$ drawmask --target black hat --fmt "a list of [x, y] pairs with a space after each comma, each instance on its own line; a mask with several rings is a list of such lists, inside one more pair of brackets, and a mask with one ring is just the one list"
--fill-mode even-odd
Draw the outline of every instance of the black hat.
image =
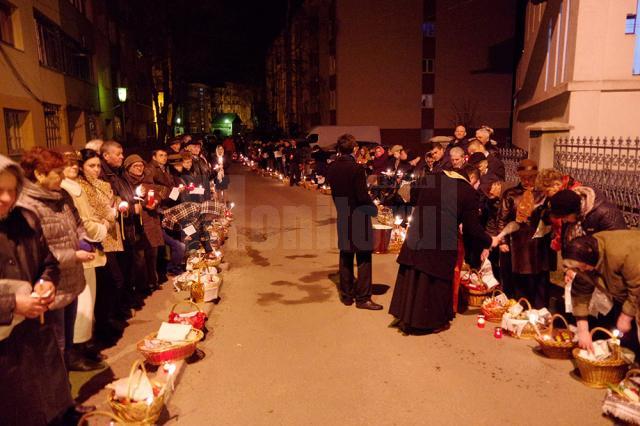
[[581, 210], [581, 198], [578, 194], [571, 190], [562, 190], [550, 198], [551, 212], [552, 216], [566, 216], [570, 214], [579, 214]]
[[479, 164], [481, 161], [485, 161], [488, 159], [487, 158], [483, 153], [477, 152], [471, 155], [468, 160], [468, 164], [475, 165]]
[[182, 139], [180, 136], [176, 136], [168, 139], [167, 138], [166, 145], [168, 146], [179, 143], [181, 144], [182, 143]]
[[582, 262], [592, 266], [596, 266], [599, 258], [599, 249], [597, 240], [592, 236], [582, 236], [574, 239], [568, 243], [567, 247], [563, 250], [562, 255], [563, 258]]
[[183, 148], [190, 145], [202, 145], [203, 143], [202, 139], [191, 138], [189, 141], [183, 143], [182, 148]]

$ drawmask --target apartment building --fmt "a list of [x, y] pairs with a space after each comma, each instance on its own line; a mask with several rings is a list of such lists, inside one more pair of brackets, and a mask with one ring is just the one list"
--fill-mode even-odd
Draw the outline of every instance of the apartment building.
[[383, 143], [416, 147], [435, 135], [450, 135], [456, 124], [463, 123], [470, 127], [488, 124], [505, 140], [509, 136], [515, 43], [516, 3], [510, 0], [405, 0], [398, 2], [374, 0], [364, 3], [354, 0], [306, 0], [271, 47], [267, 61], [267, 103], [277, 125], [286, 130], [297, 129], [304, 131], [316, 125], [375, 125], [380, 127]]
[[528, 134], [527, 126], [537, 122], [550, 121], [564, 123], [571, 126], [570, 135], [601, 137], [637, 137], [640, 133], [640, 75], [640, 2], [636, 0], [549, 0], [545, 2], [531, 1], [527, 4], [524, 53], [517, 69], [516, 82], [516, 102], [513, 124], [514, 143], [527, 149]]
[[221, 87], [214, 87], [212, 90], [212, 105], [214, 116], [222, 114], [236, 114], [240, 119], [245, 129], [254, 129], [254, 105], [257, 101], [256, 90], [250, 86], [233, 83], [226, 83]]
[[[37, 145], [51, 148], [66, 143], [79, 148], [92, 138], [114, 138], [125, 141], [145, 139], [153, 129], [150, 89], [140, 77], [144, 59], [136, 50], [131, 38], [119, 23], [126, 12], [126, 2], [99, 0], [0, 0], [0, 153], [17, 158], [26, 150]], [[127, 102], [119, 102], [116, 87], [127, 88]]]

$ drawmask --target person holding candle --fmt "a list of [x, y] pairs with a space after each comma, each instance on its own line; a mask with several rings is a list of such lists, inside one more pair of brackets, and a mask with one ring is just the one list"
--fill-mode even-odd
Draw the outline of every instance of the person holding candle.
[[50, 321], [56, 334], [59, 346], [69, 370], [86, 371], [104, 367], [98, 363], [83, 358], [81, 354], [73, 350], [75, 324], [78, 302], [78, 295], [84, 291], [86, 284], [83, 268], [83, 262], [93, 262], [96, 256], [87, 242], [89, 238], [71, 198], [61, 187], [65, 163], [63, 155], [52, 150], [36, 147], [25, 153], [21, 164], [27, 178], [18, 202], [19, 206], [32, 210], [38, 217], [42, 225], [44, 235], [51, 251], [60, 264], [60, 279], [55, 300], [49, 307], [50, 311], [45, 315], [46, 320]]
[[133, 245], [133, 260], [136, 288], [136, 292], [142, 297], [147, 296], [159, 287], [158, 276], [156, 268], [158, 248], [164, 245], [164, 239], [162, 233], [160, 215], [157, 210], [159, 201], [152, 192], [154, 187], [152, 175], [145, 173], [146, 162], [138, 155], [134, 154], [128, 156], [124, 161], [124, 179], [134, 190], [137, 198], [133, 201], [140, 205], [140, 223], [136, 223], [136, 238], [128, 243]]
[[124, 263], [121, 259], [124, 255], [123, 232], [117, 207], [121, 200], [115, 194], [110, 184], [99, 177], [102, 169], [100, 155], [95, 151], [88, 149], [80, 150], [80, 169], [77, 181], [86, 197], [89, 205], [96, 215], [107, 223], [106, 233], [101, 242], [106, 258], [106, 264], [102, 267], [96, 267], [96, 287], [94, 315], [95, 319], [95, 336], [103, 343], [110, 343], [120, 335], [125, 326], [123, 322], [131, 318], [131, 312], [123, 303], [125, 279], [120, 265]]
[[212, 172], [211, 167], [202, 150], [202, 138], [194, 138], [184, 145], [183, 149], [191, 153], [192, 157], [192, 166], [190, 172], [194, 179], [196, 186], [202, 186], [205, 192], [204, 196], [204, 200], [211, 200], [211, 182]]
[[[5, 156], [0, 155], [0, 286], [5, 286], [5, 280], [19, 280], [26, 283], [26, 292], [1, 289], [0, 294], [0, 326], [8, 326], [15, 320], [22, 319], [0, 343], [0, 383], [4, 391], [0, 400], [0, 419], [3, 424], [28, 426], [49, 424], [60, 421], [73, 404], [64, 364], [51, 323], [40, 324], [38, 317], [48, 311], [48, 307], [55, 299], [55, 289], [60, 277], [59, 263], [49, 249], [37, 216], [33, 211], [15, 205], [25, 183], [23, 172], [18, 165]], [[51, 293], [45, 298], [30, 298], [31, 284], [38, 294]]]
[[222, 145], [218, 145], [215, 150], [215, 154], [212, 159], [213, 165], [213, 174], [217, 201], [227, 202], [225, 192], [228, 188], [230, 182], [229, 177], [226, 173], [231, 161], [226, 156], [224, 149]]
[[640, 230], [613, 230], [599, 232], [589, 236], [578, 237], [569, 242], [563, 251], [563, 262], [565, 270], [565, 301], [568, 310], [573, 313], [577, 321], [579, 345], [584, 349], [593, 350], [591, 337], [588, 330], [590, 326], [614, 327], [623, 333], [622, 344], [638, 352], [637, 338], [636, 333], [640, 310], [639, 304], [640, 300]]

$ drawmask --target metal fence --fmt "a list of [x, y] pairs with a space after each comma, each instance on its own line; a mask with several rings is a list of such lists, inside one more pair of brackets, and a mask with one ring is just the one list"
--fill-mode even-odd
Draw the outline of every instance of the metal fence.
[[590, 186], [603, 192], [610, 201], [616, 204], [623, 212], [628, 225], [637, 228], [640, 224], [640, 137], [633, 138], [612, 138], [572, 137], [557, 139], [554, 145], [554, 168], [573, 177], [585, 185]]
[[506, 178], [506, 182], [513, 185], [517, 184], [519, 180], [517, 173], [517, 167], [520, 161], [524, 159], [528, 158], [528, 152], [524, 150], [517, 147], [508, 147], [506, 148], [499, 148], [500, 156], [505, 166]]

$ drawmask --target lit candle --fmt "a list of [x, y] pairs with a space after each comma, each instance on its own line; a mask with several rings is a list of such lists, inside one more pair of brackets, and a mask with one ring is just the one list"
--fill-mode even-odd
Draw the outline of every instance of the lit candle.
[[147, 202], [147, 207], [152, 209], [155, 202], [155, 191], [151, 189], [148, 191]]
[[126, 201], [121, 201], [118, 206], [118, 210], [120, 214], [120, 221], [121, 229], [120, 227], [122, 239], [123, 241], [125, 240], [124, 223], [123, 216], [124, 218], [124, 213], [128, 211], [129, 207], [129, 203]]
[[612, 333], [613, 335], [612, 343], [620, 345], [619, 340], [621, 337], [622, 339], [623, 334], [620, 330], [616, 329], [614, 329]]
[[494, 332], [494, 337], [497, 339], [501, 339], [502, 337], [502, 331], [501, 327], [495, 327]]
[[538, 328], [537, 323], [539, 316], [536, 312], [532, 312], [528, 314], [529, 321], [533, 326], [535, 331], [538, 336], [541, 336], [541, 334]]
[[485, 316], [481, 314], [479, 314], [477, 318], [477, 324], [478, 328], [484, 328], [485, 326]]
[[397, 226], [401, 225], [402, 221], [402, 218], [399, 216], [397, 216], [396, 215], [394, 224]]

